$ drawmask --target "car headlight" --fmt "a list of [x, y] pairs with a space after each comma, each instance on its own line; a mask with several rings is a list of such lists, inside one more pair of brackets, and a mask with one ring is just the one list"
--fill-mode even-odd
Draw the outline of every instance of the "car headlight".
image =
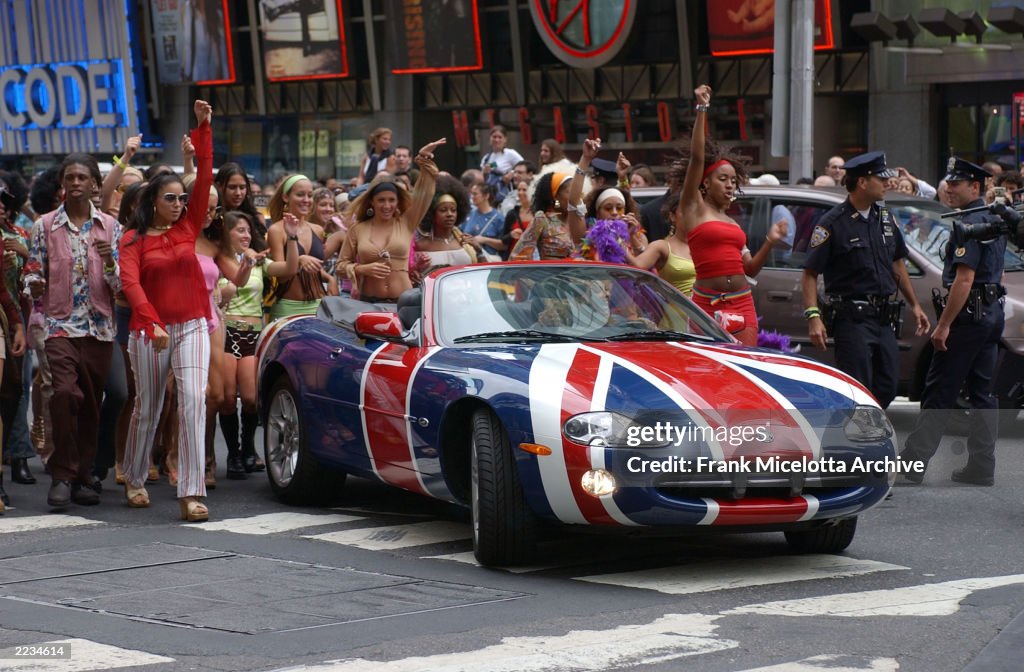
[[666, 440], [652, 441], [653, 437], [644, 435], [643, 428], [627, 416], [615, 412], [605, 411], [592, 411], [571, 416], [563, 425], [562, 431], [565, 437], [577, 444], [613, 447], [648, 448], [659, 448], [671, 445], [666, 437], [657, 437]]
[[875, 441], [893, 436], [894, 430], [885, 412], [880, 408], [864, 405], [860, 405], [855, 408], [851, 416], [844, 426], [845, 435], [849, 440], [861, 442]]

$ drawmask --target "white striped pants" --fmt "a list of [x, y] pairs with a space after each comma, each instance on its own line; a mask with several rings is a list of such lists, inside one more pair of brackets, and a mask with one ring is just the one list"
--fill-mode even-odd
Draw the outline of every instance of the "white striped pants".
[[210, 341], [206, 319], [196, 319], [185, 323], [168, 325], [169, 347], [159, 353], [155, 352], [150, 341], [144, 334], [132, 332], [129, 338], [128, 348], [137, 391], [127, 441], [124, 465], [126, 483], [134, 487], [143, 487], [148, 471], [151, 451], [161, 412], [168, 371], [173, 370], [176, 382], [179, 423], [179, 477], [177, 489], [177, 497], [206, 496], [205, 473], [206, 386], [209, 379]]

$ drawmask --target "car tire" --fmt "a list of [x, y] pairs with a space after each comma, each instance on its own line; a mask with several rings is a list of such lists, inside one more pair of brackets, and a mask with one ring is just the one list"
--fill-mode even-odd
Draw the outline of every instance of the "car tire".
[[275, 495], [283, 501], [294, 504], [319, 503], [336, 499], [342, 491], [346, 478], [345, 473], [323, 467], [310, 453], [308, 446], [308, 434], [296, 392], [287, 376], [281, 376], [274, 383], [263, 422], [266, 471], [271, 488]]
[[525, 500], [508, 437], [494, 413], [489, 408], [475, 411], [472, 420], [471, 451], [471, 499], [474, 554], [479, 563], [486, 566], [508, 566], [524, 563], [533, 557], [536, 547], [536, 520]]
[[839, 553], [846, 549], [852, 541], [855, 535], [857, 524], [857, 517], [841, 519], [838, 523], [809, 530], [785, 531], [785, 538], [790, 547], [798, 553]]

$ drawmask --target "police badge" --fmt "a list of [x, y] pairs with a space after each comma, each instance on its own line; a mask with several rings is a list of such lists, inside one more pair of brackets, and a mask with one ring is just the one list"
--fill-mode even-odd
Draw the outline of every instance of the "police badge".
[[816, 225], [809, 244], [810, 248], [815, 248], [826, 242], [830, 235], [830, 231], [822, 226], [820, 225]]

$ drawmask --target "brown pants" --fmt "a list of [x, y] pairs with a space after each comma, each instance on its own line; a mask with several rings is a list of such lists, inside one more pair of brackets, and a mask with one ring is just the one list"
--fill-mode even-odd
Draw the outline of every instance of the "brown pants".
[[112, 343], [100, 341], [92, 337], [70, 338], [57, 337], [46, 340], [45, 350], [52, 377], [52, 394], [49, 407], [53, 433], [54, 451], [48, 462], [50, 473], [54, 480], [64, 480], [86, 484], [91, 483], [91, 471], [96, 457], [98, 424], [103, 390], [112, 357]]

